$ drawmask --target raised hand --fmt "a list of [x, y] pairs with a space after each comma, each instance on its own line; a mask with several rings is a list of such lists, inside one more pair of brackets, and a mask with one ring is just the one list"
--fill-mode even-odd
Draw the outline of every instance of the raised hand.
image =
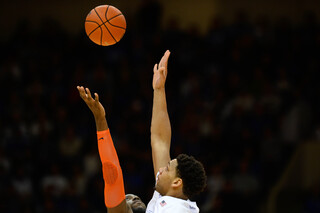
[[105, 110], [101, 103], [99, 101], [99, 97], [97, 93], [94, 93], [94, 99], [91, 95], [89, 88], [85, 88], [82, 86], [77, 86], [80, 96], [84, 101], [92, 112], [95, 118], [105, 118]]
[[164, 55], [161, 59], [159, 63], [160, 64], [155, 64], [154, 68], [153, 83], [153, 89], [157, 89], [164, 88], [167, 75], [167, 68], [168, 60], [170, 55], [170, 51], [168, 50], [167, 50]]

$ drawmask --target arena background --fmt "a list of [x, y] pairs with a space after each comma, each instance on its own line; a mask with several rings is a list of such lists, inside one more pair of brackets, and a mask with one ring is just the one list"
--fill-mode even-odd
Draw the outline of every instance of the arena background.
[[[116, 1], [74, 1], [6, 0], [1, 2], [1, 33], [0, 84], [3, 91], [0, 100], [0, 212], [106, 212], [103, 200], [103, 183], [96, 143], [94, 120], [90, 112], [77, 94], [76, 85], [83, 85], [100, 94], [101, 100], [106, 109], [108, 121], [119, 156], [124, 175], [126, 192], [138, 194], [146, 204], [151, 197], [154, 183], [151, 160], [150, 137], [150, 127], [152, 104], [152, 69], [167, 48], [171, 50], [167, 88], [168, 108], [172, 124], [172, 158], [182, 152], [194, 155], [204, 163], [208, 174], [208, 185], [205, 192], [194, 198], [203, 212], [259, 212], [263, 213], [286, 212], [320, 212], [320, 178], [319, 65], [320, 43], [319, 24], [320, 2], [315, 0], [258, 0], [254, 1], [210, 0]], [[109, 4], [121, 9], [127, 20], [127, 32], [119, 44], [109, 47], [98, 47], [85, 36], [84, 21], [87, 14], [92, 8], [102, 4]]]

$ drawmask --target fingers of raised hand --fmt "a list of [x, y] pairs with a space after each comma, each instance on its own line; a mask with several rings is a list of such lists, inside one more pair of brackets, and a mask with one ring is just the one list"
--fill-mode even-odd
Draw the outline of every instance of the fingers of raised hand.
[[[91, 95], [91, 93], [89, 89], [90, 88], [85, 88], [82, 86], [77, 86], [77, 88], [79, 92], [81, 98], [88, 103], [88, 101], [92, 101], [93, 99]], [[99, 96], [96, 93], [95, 92], [95, 98]]]
[[77, 88], [79, 92], [81, 98], [84, 99], [86, 98], [86, 93], [83, 86], [77, 86]]
[[166, 76], [166, 69], [163, 67], [162, 67], [157, 71], [159, 72], [161, 76], [165, 78]]
[[167, 67], [168, 61], [170, 55], [170, 51], [168, 49], [165, 54], [165, 59], [164, 64], [165, 62], [164, 66]]
[[159, 64], [159, 68], [162, 67], [167, 67], [167, 65], [168, 59], [170, 55], [170, 51], [168, 50], [167, 50], [161, 59], [160, 63]]
[[90, 88], [85, 88], [86, 94], [89, 99], [92, 99], [91, 93], [89, 89]]
[[164, 60], [165, 54], [161, 59], [159, 63], [159, 68], [164, 66]]

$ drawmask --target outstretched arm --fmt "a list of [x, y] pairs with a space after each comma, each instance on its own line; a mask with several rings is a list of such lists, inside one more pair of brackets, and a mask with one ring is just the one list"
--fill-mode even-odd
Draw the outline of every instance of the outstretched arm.
[[107, 123], [105, 115], [105, 109], [99, 101], [99, 97], [97, 93], [94, 94], [95, 97], [93, 98], [89, 89], [79, 86], [77, 88], [81, 97], [87, 105], [92, 112], [94, 116], [96, 125], [97, 132], [98, 146], [100, 158], [102, 163], [103, 175], [104, 180], [105, 184], [104, 194], [105, 198], [105, 204], [108, 209], [108, 212], [113, 213], [127, 213], [132, 211], [128, 208], [126, 203], [122, 173], [117, 154], [115, 149], [113, 143]]
[[170, 154], [171, 132], [171, 127], [167, 107], [165, 89], [165, 83], [167, 75], [167, 67], [168, 59], [171, 51], [167, 50], [161, 60], [159, 64], [155, 64], [154, 68], [153, 83], [153, 90], [154, 90], [152, 118], [151, 125], [151, 138], [152, 156], [154, 169], [154, 173], [155, 177], [160, 168], [166, 166], [170, 160]]

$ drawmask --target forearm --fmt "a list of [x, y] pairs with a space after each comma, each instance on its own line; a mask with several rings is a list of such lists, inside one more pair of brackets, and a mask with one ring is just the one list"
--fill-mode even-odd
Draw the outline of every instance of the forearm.
[[154, 89], [153, 106], [152, 116], [151, 129], [151, 142], [154, 143], [166, 143], [166, 146], [170, 147], [171, 135], [171, 127], [168, 113], [167, 108], [166, 96], [164, 87], [160, 89]]

